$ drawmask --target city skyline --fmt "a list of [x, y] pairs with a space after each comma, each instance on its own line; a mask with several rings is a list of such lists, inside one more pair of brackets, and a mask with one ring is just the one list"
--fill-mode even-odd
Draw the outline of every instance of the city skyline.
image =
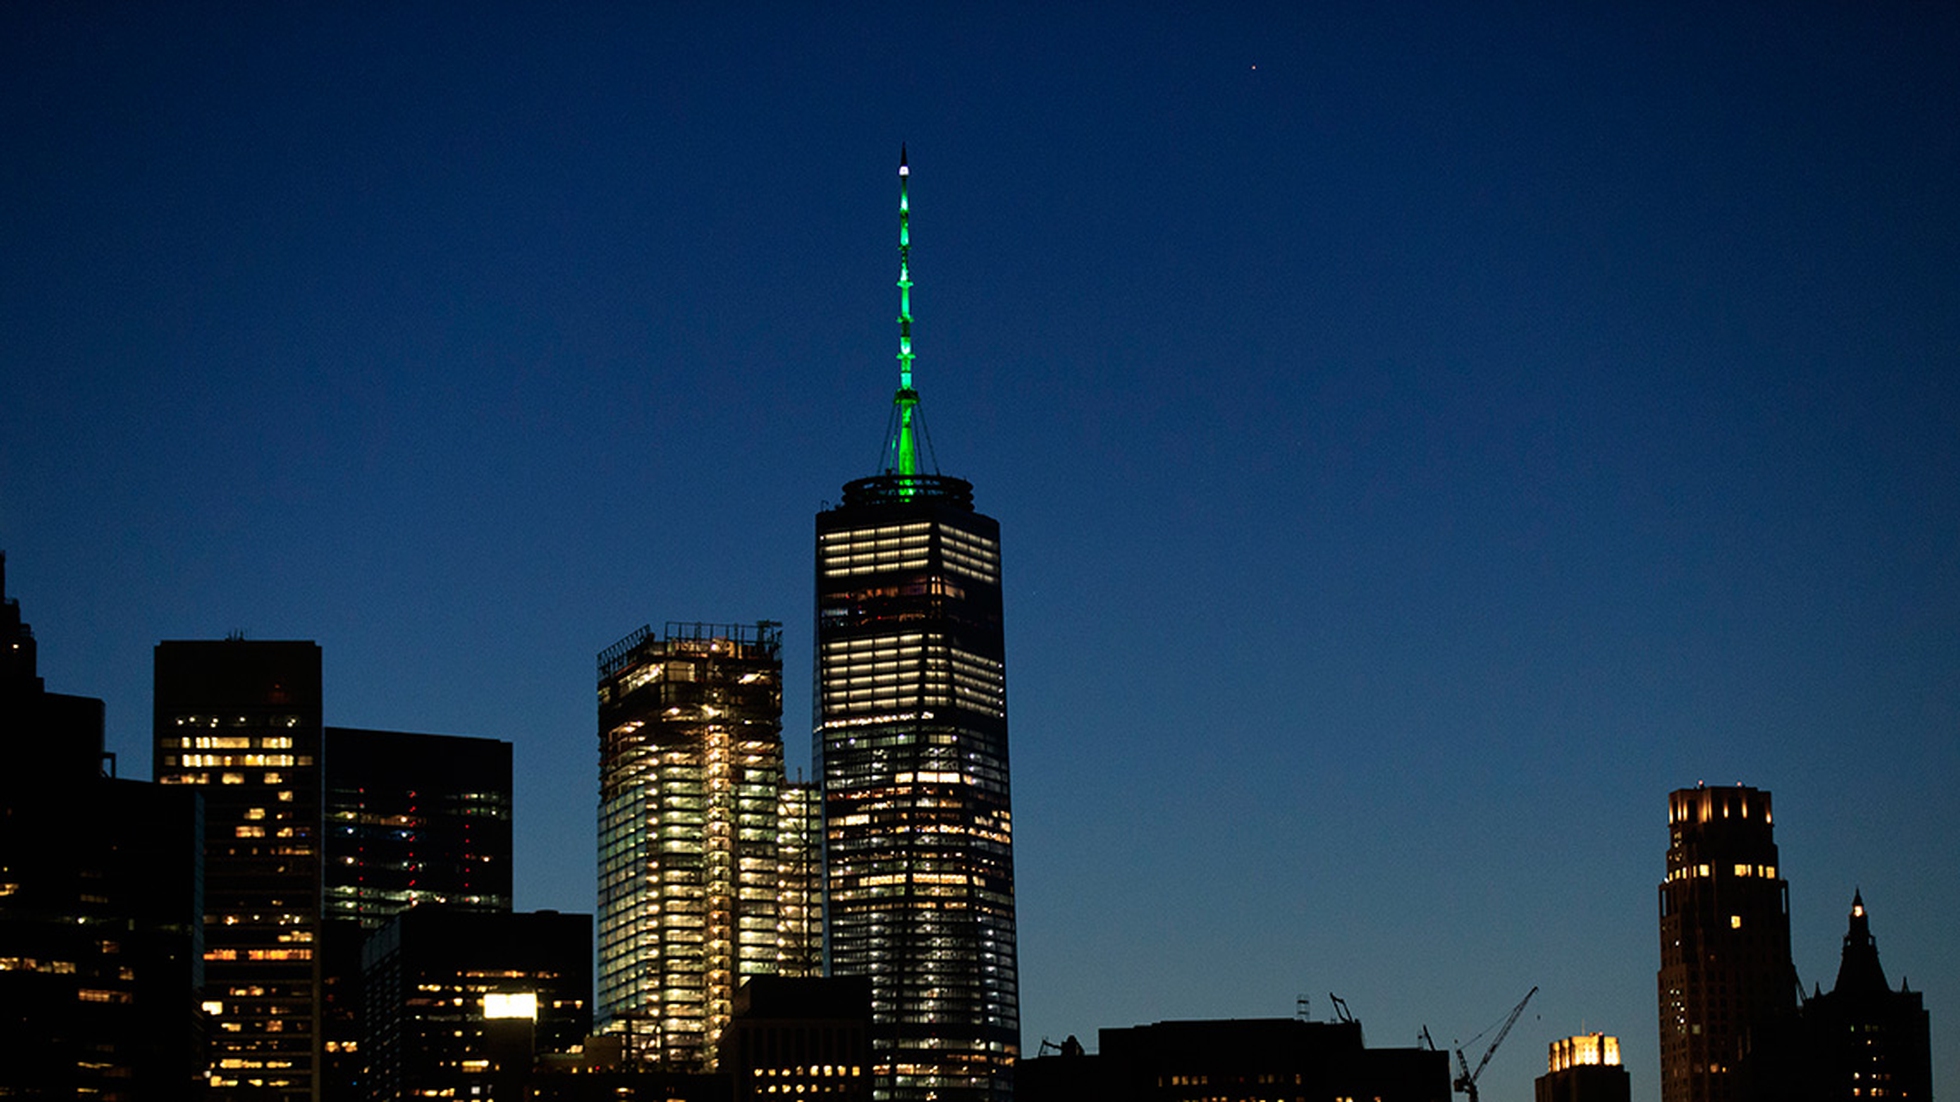
[[51, 691], [103, 697], [122, 777], [149, 776], [150, 648], [163, 639], [317, 639], [336, 726], [467, 732], [514, 745], [517, 909], [592, 910], [591, 654], [647, 616], [783, 621], [788, 770], [809, 769], [810, 515], [874, 461], [890, 380], [889, 167], [901, 140], [920, 169], [918, 336], [937, 454], [1009, 533], [1003, 579], [1014, 720], [1022, 1043], [1178, 1017], [1278, 1016], [1343, 995], [1377, 1046], [1474, 1035], [1535, 984], [1543, 988], [1481, 1080], [1485, 1098], [1528, 1093], [1547, 1041], [1594, 1029], [1620, 1037], [1636, 1100], [1657, 1099], [1655, 919], [1670, 790], [1738, 782], [1774, 792], [1798, 975], [1828, 981], [1854, 889], [1877, 913], [1888, 975], [1926, 993], [1937, 1091], [1960, 1091], [1960, 958], [1945, 931], [1960, 903], [1960, 748], [1960, 427], [1956, 18], [1950, 12], [1452, 10], [1252, 9], [1197, 19], [1150, 7], [1119, 20], [868, 9], [834, 16], [478, 13], [462, 37], [435, 14], [7, 12], [0, 291], [0, 540]]

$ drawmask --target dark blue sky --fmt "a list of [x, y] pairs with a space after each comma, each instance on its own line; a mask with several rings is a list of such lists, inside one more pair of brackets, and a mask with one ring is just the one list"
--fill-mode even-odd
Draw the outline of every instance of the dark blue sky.
[[592, 909], [595, 652], [649, 620], [785, 621], [790, 759], [808, 762], [812, 514], [876, 463], [895, 373], [895, 154], [912, 150], [919, 384], [938, 457], [1004, 525], [1025, 1042], [1176, 1016], [1281, 1016], [1341, 993], [1380, 1045], [1472, 1037], [1537, 983], [1543, 990], [1484, 1076], [1486, 1097], [1526, 1098], [1550, 1039], [1593, 1028], [1621, 1035], [1639, 1099], [1656, 1097], [1656, 904], [1671, 787], [1741, 781], [1774, 791], [1800, 976], [1829, 985], [1852, 889], [1862, 886], [1888, 973], [1928, 992], [1940, 1094], [1960, 1085], [1960, 308], [1960, 16], [1950, 4], [1573, 4], [1049, 7], [612, 5], [10, 5], [0, 21], [0, 541], [52, 689], [105, 696], [124, 775], [147, 776], [150, 647], [163, 638], [316, 638], [326, 651], [329, 722], [498, 737], [518, 747], [519, 906]]

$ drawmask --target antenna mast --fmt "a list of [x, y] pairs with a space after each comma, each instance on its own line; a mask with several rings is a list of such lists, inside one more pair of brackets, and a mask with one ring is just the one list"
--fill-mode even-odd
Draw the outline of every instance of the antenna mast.
[[903, 476], [920, 475], [918, 436], [920, 427], [917, 410], [919, 396], [913, 385], [912, 319], [910, 293], [913, 283], [909, 274], [909, 169], [903, 144], [898, 172], [900, 188], [899, 205], [899, 275], [897, 284], [900, 294], [898, 363], [900, 370], [899, 387], [894, 397], [893, 422], [889, 438], [885, 473]]

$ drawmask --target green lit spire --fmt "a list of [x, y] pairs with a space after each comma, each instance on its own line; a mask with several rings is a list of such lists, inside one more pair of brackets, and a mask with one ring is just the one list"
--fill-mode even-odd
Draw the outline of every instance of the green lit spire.
[[893, 400], [875, 474], [845, 483], [844, 506], [909, 504], [933, 501], [964, 509], [972, 509], [972, 486], [968, 481], [939, 474], [930, 435], [913, 381], [914, 355], [912, 336], [909, 211], [909, 170], [905, 148], [901, 146], [899, 166], [899, 329], [899, 385]]
[[[899, 387], [895, 395], [892, 422], [888, 435], [884, 473], [908, 477], [920, 475], [919, 437], [923, 427], [918, 414], [919, 395], [913, 387], [913, 353], [911, 339], [912, 320], [910, 294], [913, 284], [909, 274], [909, 203], [907, 191], [909, 172], [905, 150], [902, 144], [899, 169], [899, 275], [897, 283], [900, 292], [899, 337]], [[903, 495], [911, 497], [908, 489]]]

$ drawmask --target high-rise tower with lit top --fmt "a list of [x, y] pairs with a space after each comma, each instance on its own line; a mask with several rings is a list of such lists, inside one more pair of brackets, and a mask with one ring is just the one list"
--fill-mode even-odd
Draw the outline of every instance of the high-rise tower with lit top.
[[829, 967], [833, 975], [868, 977], [872, 995], [874, 1096], [897, 1100], [1007, 1099], [1020, 1039], [999, 532], [998, 521], [974, 510], [971, 483], [925, 469], [933, 465], [913, 377], [908, 166], [902, 151], [899, 169], [899, 377], [879, 473], [844, 484], [841, 504], [816, 516], [816, 763], [822, 781]]
[[1661, 958], [1658, 980], [1662, 1102], [1738, 1102], [1753, 1096], [1750, 1062], [1751, 1044], [1785, 1025], [1795, 1010], [1797, 989], [1791, 956], [1787, 882], [1779, 875], [1770, 793], [1752, 787], [1699, 787], [1671, 792], [1666, 879], [1659, 885]]

